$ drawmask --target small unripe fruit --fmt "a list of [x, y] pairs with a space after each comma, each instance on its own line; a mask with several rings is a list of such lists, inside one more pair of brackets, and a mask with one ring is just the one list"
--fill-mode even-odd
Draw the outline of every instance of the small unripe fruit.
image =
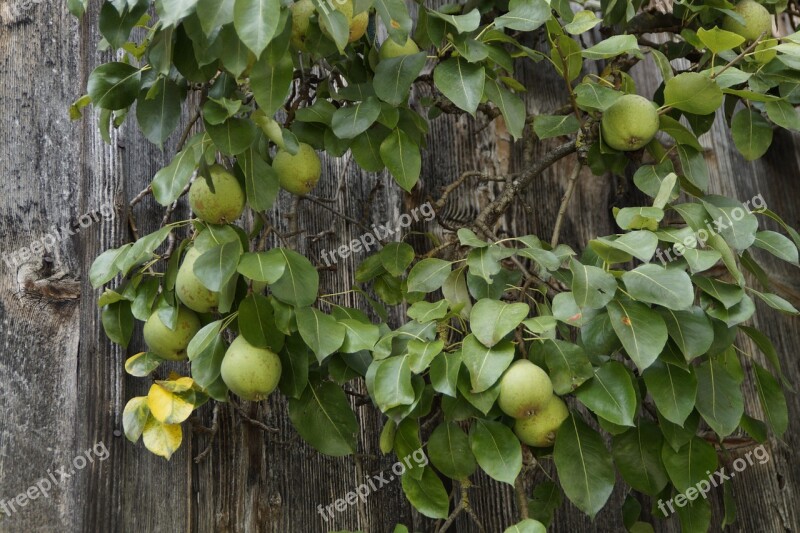
[[606, 144], [615, 150], [626, 151], [633, 151], [641, 149], [651, 141], [659, 129], [659, 115], [650, 101], [640, 95], [624, 95], [611, 105], [603, 114], [601, 121], [601, 127], [602, 137]]
[[171, 360], [181, 360], [186, 358], [186, 350], [191, 340], [200, 328], [200, 321], [196, 314], [181, 305], [178, 310], [176, 325], [174, 330], [168, 328], [162, 321], [157, 311], [153, 312], [144, 325], [143, 335], [149, 351], [164, 359]]
[[298, 152], [295, 156], [284, 150], [279, 150], [273, 161], [273, 169], [277, 172], [281, 187], [291, 193], [302, 196], [307, 194], [315, 187], [321, 176], [321, 162], [313, 147], [305, 143], [300, 143]]
[[213, 193], [206, 179], [201, 177], [194, 181], [189, 192], [189, 202], [193, 212], [203, 221], [213, 224], [224, 224], [232, 222], [241, 217], [245, 204], [245, 194], [237, 179], [220, 165], [215, 165], [209, 168], [209, 173], [214, 186]]
[[175, 291], [179, 300], [190, 309], [199, 313], [207, 313], [219, 305], [219, 293], [210, 290], [206, 288], [194, 273], [193, 268], [195, 261], [201, 254], [196, 248], [192, 247], [186, 253], [176, 276]]
[[500, 392], [498, 398], [498, 405], [504, 413], [517, 419], [530, 417], [539, 412], [553, 397], [553, 389], [551, 380], [545, 371], [533, 363], [527, 360], [518, 360], [511, 365], [503, 375], [500, 381]]
[[560, 426], [569, 415], [569, 411], [565, 403], [555, 395], [544, 407], [539, 413], [529, 418], [516, 420], [514, 428], [516, 434], [520, 441], [526, 445], [538, 447], [548, 447], [554, 445], [556, 434]]
[[771, 37], [772, 22], [770, 13], [764, 6], [753, 0], [742, 0], [734, 6], [734, 11], [744, 19], [745, 25], [741, 24], [731, 17], [726, 15], [722, 27], [723, 29], [737, 34], [749, 41], [755, 41], [766, 31], [765, 37]]
[[310, 19], [315, 11], [314, 3], [310, 0], [299, 0], [291, 5], [290, 9], [292, 13], [292, 25], [290, 42], [295, 49], [305, 51], [305, 41], [308, 31], [310, 23]]
[[380, 47], [379, 54], [380, 59], [385, 59], [415, 54], [420, 51], [418, 45], [409, 37], [403, 45], [397, 43], [391, 38], [386, 39]]
[[362, 37], [367, 31], [369, 20], [369, 13], [365, 11], [358, 14], [350, 20], [349, 31], [349, 37], [348, 41], [351, 43], [356, 41]]
[[281, 376], [281, 363], [278, 355], [267, 349], [255, 347], [248, 343], [243, 337], [239, 335], [231, 344], [226, 352], [221, 365], [221, 375], [224, 382], [231, 391], [242, 399], [250, 401], [260, 401], [266, 398], [274, 391], [278, 384]]

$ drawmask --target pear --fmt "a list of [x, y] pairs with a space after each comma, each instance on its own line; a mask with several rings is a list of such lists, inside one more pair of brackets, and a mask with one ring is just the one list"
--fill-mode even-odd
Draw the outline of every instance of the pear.
[[186, 350], [191, 340], [200, 328], [200, 321], [196, 314], [181, 305], [178, 309], [176, 325], [174, 330], [168, 328], [162, 321], [157, 311], [153, 312], [145, 323], [143, 331], [144, 338], [149, 350], [163, 359], [172, 360], [181, 360], [186, 358]]
[[199, 313], [207, 313], [218, 306], [219, 302], [219, 293], [207, 289], [193, 272], [193, 267], [196, 260], [202, 253], [192, 246], [186, 253], [176, 276], [175, 291], [179, 300], [190, 309]]
[[199, 178], [194, 181], [189, 192], [189, 202], [193, 212], [205, 222], [213, 224], [224, 224], [232, 222], [241, 217], [245, 204], [245, 194], [237, 179], [223, 167], [219, 165], [215, 165], [209, 168], [210, 177], [214, 187], [214, 191], [211, 190], [205, 178]]
[[548, 447], [553, 445], [555, 441], [557, 431], [563, 422], [569, 415], [569, 411], [565, 403], [556, 396], [551, 399], [538, 414], [528, 418], [516, 420], [514, 428], [516, 434], [521, 442], [527, 445], [538, 447]]
[[639, 95], [630, 94], [620, 97], [604, 112], [601, 121], [601, 130], [603, 139], [607, 145], [616, 150], [625, 151], [633, 151], [641, 149], [651, 141], [659, 129], [659, 117], [657, 111], [650, 101]]
[[274, 391], [279, 382], [282, 368], [279, 357], [273, 352], [267, 349], [255, 347], [250, 344], [240, 335], [231, 343], [224, 356], [221, 366], [221, 375], [224, 382], [232, 392], [244, 400], [253, 401], [259, 401], [268, 397], [270, 393]]
[[553, 398], [553, 389], [551, 380], [545, 371], [533, 363], [527, 360], [518, 360], [507, 369], [500, 380], [500, 392], [498, 398], [498, 404], [503, 413], [518, 419], [527, 418], [539, 412]]
[[726, 14], [722, 27], [723, 29], [737, 34], [749, 41], [754, 41], [759, 38], [762, 33], [766, 32], [765, 37], [772, 37], [772, 24], [770, 12], [763, 6], [754, 0], [742, 0], [734, 6], [734, 11], [744, 19], [745, 24], [741, 24], [731, 17]]
[[409, 37], [403, 45], [397, 43], [391, 38], [386, 39], [380, 47], [379, 54], [380, 59], [385, 59], [415, 54], [420, 51], [418, 45]]
[[291, 5], [290, 9], [292, 13], [292, 24], [290, 42], [294, 49], [306, 52], [305, 41], [310, 24], [310, 19], [315, 11], [314, 3], [310, 0], [299, 0]]
[[300, 143], [298, 152], [295, 156], [284, 150], [279, 149], [273, 161], [273, 169], [277, 172], [281, 187], [289, 192], [301, 196], [307, 194], [315, 187], [321, 176], [321, 162], [313, 147], [305, 143]]

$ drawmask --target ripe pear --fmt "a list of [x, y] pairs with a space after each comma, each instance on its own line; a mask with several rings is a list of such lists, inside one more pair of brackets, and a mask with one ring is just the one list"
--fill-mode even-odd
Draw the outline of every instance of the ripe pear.
[[745, 25], [741, 24], [731, 17], [726, 14], [722, 27], [723, 29], [737, 34], [749, 41], [754, 41], [759, 38], [762, 33], [766, 32], [766, 37], [772, 37], [772, 24], [770, 12], [763, 6], [754, 0], [742, 0], [734, 6], [734, 11], [744, 19]]
[[500, 392], [498, 398], [498, 404], [501, 410], [508, 415], [518, 419], [527, 418], [536, 414], [553, 398], [552, 382], [546, 372], [538, 366], [527, 360], [518, 360], [507, 369], [500, 380]]
[[565, 403], [558, 396], [553, 396], [539, 413], [529, 418], [521, 419], [516, 420], [514, 428], [516, 434], [521, 442], [527, 445], [538, 447], [548, 447], [554, 444], [557, 431], [563, 422], [569, 416], [569, 411]]
[[193, 272], [193, 267], [196, 260], [202, 253], [192, 246], [187, 252], [179, 269], [176, 277], [175, 290], [176, 294], [180, 301], [190, 309], [199, 313], [207, 313], [219, 305], [219, 293], [207, 289]]
[[284, 150], [278, 150], [273, 162], [273, 169], [277, 172], [281, 187], [291, 193], [301, 196], [307, 194], [315, 187], [321, 176], [321, 162], [313, 147], [305, 143], [300, 143], [298, 152], [295, 156]]
[[404, 45], [400, 45], [390, 38], [386, 39], [382, 44], [379, 51], [379, 55], [380, 59], [385, 59], [415, 54], [420, 51], [418, 45], [409, 37]]
[[214, 165], [208, 170], [215, 190], [212, 192], [205, 178], [199, 178], [194, 181], [189, 192], [189, 202], [193, 212], [203, 221], [213, 224], [224, 224], [232, 222], [241, 217], [245, 204], [245, 194], [237, 179], [220, 165]]
[[306, 51], [305, 42], [310, 23], [310, 19], [315, 11], [314, 3], [310, 0], [299, 0], [291, 5], [290, 9], [292, 13], [292, 25], [290, 41], [291, 45], [297, 50]]
[[[353, 0], [333, 0], [332, 4], [334, 8], [344, 14], [349, 26], [349, 33], [348, 42], [353, 42], [361, 38], [366, 32], [369, 20], [368, 12], [365, 11], [353, 16], [354, 6]], [[329, 34], [323, 27], [322, 31], [327, 35]]]
[[642, 96], [632, 94], [622, 96], [607, 109], [603, 114], [601, 122], [601, 129], [603, 140], [613, 149], [623, 151], [634, 151], [642, 148], [649, 143], [658, 131], [659, 127], [659, 115], [650, 101]]
[[231, 343], [224, 356], [221, 366], [221, 375], [224, 382], [232, 392], [244, 400], [253, 401], [259, 401], [265, 399], [278, 385], [282, 369], [279, 357], [273, 352], [269, 350], [252, 346], [240, 335]]
[[174, 330], [169, 329], [161, 320], [157, 311], [153, 312], [145, 323], [143, 331], [144, 339], [150, 351], [164, 359], [178, 361], [186, 358], [186, 350], [191, 340], [200, 328], [200, 321], [196, 314], [181, 305], [178, 310], [178, 316]]

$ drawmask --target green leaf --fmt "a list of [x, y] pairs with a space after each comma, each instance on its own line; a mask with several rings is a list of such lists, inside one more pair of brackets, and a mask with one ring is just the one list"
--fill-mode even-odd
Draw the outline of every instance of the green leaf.
[[575, 88], [576, 102], [581, 109], [588, 110], [604, 111], [623, 95], [623, 93], [595, 83], [584, 82], [580, 84]]
[[357, 448], [356, 435], [359, 429], [357, 418], [351, 408], [347, 397], [340, 387], [330, 382], [319, 381], [315, 379], [310, 382], [299, 399], [290, 398], [288, 402], [288, 413], [291, 421], [302, 438], [323, 454], [334, 456], [344, 456], [355, 452]]
[[439, 320], [443, 318], [447, 315], [449, 304], [447, 300], [440, 300], [434, 303], [424, 301], [416, 302], [408, 309], [407, 313], [409, 317], [422, 323], [432, 320]]
[[696, 275], [692, 277], [693, 283], [699, 287], [704, 292], [719, 301], [727, 310], [741, 302], [745, 295], [744, 291], [740, 286], [724, 282], [712, 278]]
[[127, 402], [123, 412], [123, 428], [127, 439], [133, 443], [137, 442], [141, 436], [145, 427], [147, 421], [150, 417], [150, 411], [148, 406], [146, 397], [134, 397]]
[[[460, 57], [449, 59], [437, 65], [434, 71], [434, 82], [437, 89], [459, 108], [474, 116], [484, 91], [485, 77], [485, 68], [476, 64], [470, 64]], [[497, 18], [494, 23], [501, 19]]]
[[145, 377], [149, 375], [160, 366], [160, 364], [164, 362], [161, 358], [151, 352], [141, 352], [127, 359], [125, 363], [125, 371], [130, 375], [136, 377]]
[[716, 26], [710, 30], [703, 28], [698, 29], [697, 36], [708, 49], [715, 54], [725, 51], [734, 49], [745, 42], [745, 38], [735, 33], [720, 29]]
[[766, 102], [765, 109], [769, 118], [776, 124], [786, 129], [796, 131], [800, 131], [800, 116], [793, 105], [783, 100]]
[[356, 353], [363, 350], [367, 350], [371, 351], [380, 338], [380, 331], [378, 326], [352, 319], [342, 319], [338, 321], [345, 329], [345, 338], [339, 351], [343, 353]]
[[404, 44], [412, 30], [412, 21], [405, 3], [403, 0], [374, 0], [374, 4], [375, 8], [390, 36], [397, 44]]
[[[541, 345], [541, 355], [544, 359], [556, 394], [562, 395], [570, 393], [594, 375], [592, 366], [582, 347], [572, 343], [556, 339], [545, 339]], [[534, 344], [532, 350], [538, 345]]]
[[194, 263], [193, 268], [194, 273], [206, 288], [212, 291], [217, 292], [221, 291], [236, 272], [242, 248], [241, 242], [237, 241], [228, 241], [216, 246], [201, 254]]
[[554, 481], [547, 480], [538, 483], [534, 489], [528, 504], [528, 511], [530, 516], [548, 526], [551, 524], [556, 510], [561, 507], [563, 499], [559, 486]]
[[437, 355], [431, 363], [430, 378], [434, 390], [442, 394], [455, 398], [457, 395], [457, 387], [459, 371], [462, 363], [462, 353], [459, 351], [452, 353], [441, 353]]
[[605, 59], [618, 56], [626, 53], [636, 57], [642, 58], [643, 56], [639, 48], [637, 40], [635, 35], [615, 35], [604, 40], [589, 48], [584, 49], [580, 54], [587, 59], [594, 60]]
[[499, 422], [488, 420], [479, 419], [472, 425], [469, 436], [469, 444], [479, 466], [493, 479], [513, 485], [521, 470], [522, 464], [522, 455], [520, 443], [510, 428]]
[[122, 300], [104, 307], [101, 313], [101, 319], [105, 334], [110, 340], [124, 348], [128, 346], [133, 333], [134, 319], [131, 309], [130, 301]]
[[238, 272], [242, 274], [250, 280], [272, 284], [279, 280], [283, 275], [287, 266], [285, 255], [278, 249], [274, 249], [266, 252], [248, 253], [244, 253], [241, 258], [237, 268]]
[[202, 29], [207, 36], [210, 36], [215, 29], [219, 27], [230, 23], [234, 21], [234, 0], [198, 0], [196, 10]]
[[366, 131], [375, 121], [378, 117], [381, 111], [381, 106], [378, 100], [374, 97], [368, 97], [363, 101], [353, 105], [339, 108], [332, 116], [332, 126], [333, 132], [339, 139], [351, 139]]
[[798, 249], [792, 241], [788, 238], [779, 233], [772, 231], [762, 231], [756, 233], [753, 245], [769, 252], [773, 255], [783, 260], [798, 265]]
[[701, 201], [708, 214], [714, 219], [714, 227], [730, 246], [737, 250], [744, 250], [753, 244], [755, 240], [755, 234], [758, 227], [758, 220], [744, 205], [737, 201], [723, 196], [715, 195], [706, 195]]
[[188, 183], [198, 164], [202, 155], [202, 149], [209, 138], [205, 134], [191, 139], [186, 147], [175, 155], [169, 165], [158, 171], [152, 181], [153, 196], [160, 205], [167, 206], [177, 200]]
[[[276, 327], [273, 308], [265, 296], [253, 293], [246, 296], [239, 306], [238, 324], [240, 332], [250, 345], [262, 348], [267, 348], [276, 353], [282, 349], [284, 344], [284, 336]], [[298, 318], [300, 313], [303, 309], [298, 311]]]
[[546, 139], [571, 134], [577, 132], [580, 127], [580, 123], [573, 113], [566, 115], [537, 115], [534, 119], [533, 127], [536, 134], [540, 139]]
[[681, 427], [694, 408], [697, 388], [697, 381], [692, 368], [684, 369], [661, 361], [657, 361], [643, 372], [644, 381], [661, 415]]
[[279, 0], [235, 0], [233, 14], [233, 22], [240, 40], [259, 58], [275, 34], [279, 24], [281, 6]]
[[181, 99], [179, 87], [170, 79], [160, 76], [151, 89], [141, 91], [138, 98], [136, 110], [136, 115], [139, 126], [146, 138], [155, 144], [161, 146], [178, 124], [181, 114]]
[[487, 98], [495, 104], [500, 110], [509, 132], [516, 139], [522, 138], [526, 117], [526, 113], [525, 104], [521, 98], [507, 89], [497, 81], [487, 76], [484, 89]]
[[[796, 315], [800, 312], [789, 302], [785, 299], [773, 293], [763, 293], [750, 289], [754, 294], [772, 308], [787, 314]], [[753, 313], [748, 310], [749, 314], [746, 318], [741, 318], [740, 322], [745, 320]]]
[[708, 479], [708, 472], [714, 472], [717, 467], [717, 454], [713, 446], [701, 438], [695, 436], [677, 451], [665, 443], [662, 447], [662, 459], [670, 479], [677, 490], [684, 492], [689, 488], [695, 486], [699, 481]]
[[643, 230], [629, 232], [622, 235], [613, 240], [610, 239], [601, 241], [606, 245], [610, 247], [624, 252], [645, 262], [649, 261], [653, 256], [658, 244], [658, 239], [655, 234], [650, 231]]
[[504, 531], [504, 533], [546, 533], [546, 528], [541, 522], [531, 519], [524, 519], [523, 521], [511, 526]]
[[280, 351], [279, 356], [281, 360], [282, 370], [279, 386], [282, 393], [291, 398], [299, 399], [302, 395], [308, 385], [309, 364], [308, 347], [299, 335], [295, 333], [287, 337], [285, 343], [283, 350]]
[[460, 480], [468, 478], [475, 472], [477, 465], [470, 447], [470, 442], [467, 436], [455, 422], [442, 422], [430, 435], [427, 445], [428, 454], [431, 462], [440, 472], [451, 479]]
[[408, 292], [422, 292], [429, 293], [441, 288], [451, 271], [451, 263], [437, 258], [425, 258], [413, 266], [408, 276]]
[[112, 280], [118, 274], [120, 269], [114, 265], [119, 263], [125, 258], [133, 244], [129, 243], [124, 245], [120, 248], [107, 250], [98, 256], [93, 262], [89, 271], [89, 279], [93, 288], [97, 288]]
[[394, 106], [399, 106], [406, 101], [411, 86], [425, 65], [427, 58], [425, 51], [415, 54], [383, 59], [378, 63], [373, 81], [373, 87], [378, 98]]
[[572, 280], [572, 290], [577, 305], [581, 308], [599, 309], [605, 307], [612, 299], [618, 287], [616, 280], [613, 275], [597, 267], [584, 265], [573, 258], [570, 263], [570, 269], [573, 275]]
[[495, 27], [499, 29], [504, 28], [517, 31], [529, 32], [535, 30], [541, 26], [551, 18], [551, 9], [548, 3], [544, 0], [529, 0], [508, 3], [510, 8], [508, 13], [494, 19]]
[[319, 288], [319, 275], [317, 271], [307, 258], [291, 250], [283, 248], [276, 248], [282, 256], [286, 266], [283, 275], [271, 285], [272, 294], [281, 301], [297, 307], [307, 307], [313, 304], [316, 300]]
[[397, 242], [388, 243], [379, 253], [379, 256], [384, 267], [392, 276], [401, 276], [406, 270], [413, 260], [415, 256], [413, 247], [406, 243]]
[[180, 21], [193, 13], [195, 9], [198, 0], [156, 0], [155, 4], [156, 8], [156, 12], [162, 25], [165, 26], [176, 26]]
[[669, 480], [661, 455], [663, 440], [661, 432], [657, 426], [651, 422], [645, 421], [640, 421], [638, 426], [612, 438], [612, 451], [614, 462], [626, 482], [634, 489], [654, 497], [665, 488]]
[[437, 474], [429, 467], [425, 467], [421, 479], [417, 480], [408, 472], [402, 476], [401, 481], [404, 494], [417, 511], [430, 518], [443, 519], [448, 518], [449, 500], [448, 494]]
[[279, 179], [276, 172], [262, 157], [254, 147], [256, 146], [252, 145], [237, 156], [237, 165], [244, 176], [246, 194], [248, 203], [254, 211], [262, 212], [270, 209], [274, 203], [279, 191]]
[[110, 44], [115, 48], [122, 48], [128, 40], [132, 29], [149, 7], [149, 2], [132, 2], [130, 6], [126, 5], [123, 9], [119, 11], [109, 2], [105, 2], [101, 8], [98, 24], [101, 33]]
[[344, 341], [346, 332], [345, 327], [337, 322], [333, 317], [314, 308], [305, 307], [296, 309], [297, 324], [300, 335], [315, 354], [320, 364], [331, 354], [338, 350]]
[[770, 372], [757, 363], [753, 362], [754, 373], [759, 399], [767, 421], [770, 427], [779, 440], [788, 428], [788, 409], [786, 399], [780, 384]]
[[214, 342], [219, 336], [224, 322], [223, 320], [217, 320], [204, 326], [194, 335], [187, 348], [187, 354], [190, 362], [201, 356]]
[[608, 312], [611, 319], [611, 324], [627, 353], [641, 371], [647, 368], [657, 359], [666, 343], [668, 336], [666, 325], [660, 316], [642, 303], [614, 300], [608, 304]]
[[224, 154], [233, 156], [244, 152], [247, 148], [253, 144], [257, 134], [257, 128], [251, 120], [240, 118], [230, 118], [218, 125], [214, 125], [205, 123], [206, 130], [217, 148]]
[[380, 153], [381, 159], [398, 184], [409, 193], [419, 179], [421, 168], [421, 155], [419, 147], [402, 129], [397, 128], [388, 135], [380, 145]]
[[744, 410], [742, 393], [738, 383], [722, 363], [712, 357], [710, 359], [695, 368], [698, 384], [696, 406], [699, 413], [712, 429], [721, 437], [726, 437], [737, 429]]
[[446, 14], [431, 10], [427, 11], [427, 15], [443, 20], [451, 25], [456, 29], [458, 33], [468, 33], [477, 29], [480, 24], [480, 12], [476, 9], [472, 9], [470, 12], [462, 15], [456, 15]]
[[687, 72], [678, 75], [666, 82], [664, 91], [665, 105], [696, 115], [707, 115], [716, 111], [722, 105], [723, 93], [717, 83], [708, 76], [699, 73]]
[[[221, 380], [221, 364], [226, 352], [227, 345], [220, 335], [212, 338], [211, 344], [191, 361], [191, 371], [192, 379], [201, 387], [207, 390], [212, 397], [217, 398], [211, 391], [215, 383]], [[226, 393], [222, 395], [223, 400], [227, 400], [227, 386]]]
[[615, 482], [615, 475], [611, 457], [599, 434], [589, 427], [573, 412], [562, 425], [557, 433], [553, 455], [560, 483], [567, 497], [582, 511], [592, 518], [602, 509], [612, 492]]
[[572, 21], [564, 26], [564, 29], [569, 33], [573, 35], [578, 35], [587, 32], [602, 22], [602, 19], [597, 18], [597, 17], [593, 11], [582, 10], [576, 13]]
[[335, 6], [325, 0], [315, 0], [314, 2], [321, 29], [331, 37], [340, 52], [343, 52], [348, 43], [349, 35], [349, 22], [345, 14], [337, 9], [330, 9]]
[[470, 329], [477, 340], [487, 347], [493, 347], [515, 329], [528, 315], [530, 309], [527, 303], [506, 303], [488, 298], [484, 298], [477, 301], [471, 310], [470, 319]]
[[87, 92], [91, 98], [93, 105], [101, 109], [116, 110], [127, 108], [135, 101], [139, 91], [141, 80], [141, 70], [125, 63], [117, 62], [109, 62], [95, 68], [89, 76], [87, 84]]
[[376, 366], [373, 396], [380, 409], [385, 412], [394, 407], [413, 404], [415, 395], [411, 380], [410, 357], [406, 355], [400, 355], [373, 362], [372, 364]]
[[576, 390], [575, 394], [579, 401], [600, 417], [615, 424], [623, 426], [634, 426], [633, 419], [637, 404], [636, 395], [630, 375], [621, 363], [614, 361], [608, 361], [596, 370], [593, 378]]
[[434, 358], [441, 352], [444, 347], [444, 342], [441, 340], [427, 342], [414, 339], [408, 342], [408, 351], [410, 358], [410, 366], [412, 371], [417, 374], [421, 374], [427, 369]]
[[703, 192], [708, 188], [709, 178], [709, 173], [707, 164], [704, 156], [702, 152], [691, 146], [687, 145], [678, 145], [677, 149], [681, 164], [683, 175], [689, 182], [697, 187]]
[[294, 72], [293, 61], [288, 53], [276, 59], [271, 58], [269, 54], [264, 54], [254, 65], [250, 74], [250, 84], [257, 103], [262, 110], [269, 116], [275, 113], [284, 103], [289, 94]]
[[674, 268], [667, 268], [654, 264], [645, 264], [623, 274], [622, 279], [630, 296], [639, 301], [647, 303], [655, 303], [674, 310], [688, 309], [694, 301], [693, 289], [690, 277], [684, 271]]
[[714, 340], [714, 332], [710, 320], [701, 308], [695, 306], [688, 310], [675, 311], [670, 309], [655, 308], [664, 320], [667, 326], [669, 336], [682, 352], [687, 362], [708, 352]]
[[486, 347], [477, 340], [474, 334], [469, 334], [464, 340], [462, 345], [463, 363], [469, 371], [472, 392], [477, 393], [484, 392], [496, 383], [511, 363], [514, 357], [515, 349], [514, 344], [508, 341], [503, 341], [491, 347]]
[[781, 363], [776, 350], [771, 340], [762, 333], [754, 328], [747, 326], [738, 326], [737, 329], [745, 333], [756, 345], [759, 349], [766, 357], [770, 364], [777, 373], [783, 383], [788, 388], [792, 387], [782, 370]]
[[772, 126], [761, 114], [751, 109], [742, 109], [733, 116], [731, 123], [731, 132], [735, 146], [748, 162], [759, 158], [765, 154], [772, 142], [773, 136]]

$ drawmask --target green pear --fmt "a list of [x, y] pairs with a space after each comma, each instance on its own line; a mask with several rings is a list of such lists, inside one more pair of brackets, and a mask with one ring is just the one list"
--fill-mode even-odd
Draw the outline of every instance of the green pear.
[[176, 325], [174, 330], [168, 328], [162, 321], [157, 310], [153, 312], [145, 323], [143, 331], [144, 338], [149, 350], [163, 359], [172, 360], [181, 360], [186, 358], [186, 349], [194, 336], [200, 329], [200, 321], [196, 314], [181, 305], [178, 309]]
[[321, 160], [313, 148], [305, 143], [300, 143], [298, 152], [295, 156], [284, 150], [278, 150], [273, 162], [273, 169], [277, 172], [281, 187], [291, 193], [301, 196], [307, 194], [315, 187], [321, 176]]
[[557, 432], [560, 426], [569, 415], [569, 411], [565, 403], [558, 396], [553, 396], [550, 402], [549, 401], [539, 413], [529, 418], [521, 419], [516, 419], [514, 429], [520, 441], [526, 445], [538, 447], [548, 447], [554, 444]]
[[259, 401], [268, 397], [270, 393], [274, 391], [280, 380], [282, 367], [279, 357], [273, 352], [267, 349], [254, 347], [250, 344], [240, 335], [231, 343], [224, 356], [221, 366], [221, 375], [224, 382], [232, 392], [244, 400], [253, 401]]
[[241, 217], [245, 204], [245, 194], [237, 179], [221, 165], [214, 165], [208, 170], [214, 186], [214, 192], [210, 189], [207, 179], [200, 177], [193, 182], [189, 192], [189, 202], [193, 212], [203, 221], [213, 224], [224, 224], [232, 222]]
[[306, 52], [305, 41], [310, 24], [310, 19], [315, 11], [314, 3], [310, 0], [299, 0], [291, 5], [290, 8], [292, 15], [292, 24], [290, 42], [294, 49]]
[[386, 39], [380, 47], [379, 54], [380, 59], [385, 59], [415, 54], [420, 51], [418, 45], [409, 37], [403, 45], [397, 43], [391, 38]]
[[498, 398], [498, 405], [505, 414], [518, 419], [530, 417], [539, 412], [553, 397], [553, 389], [551, 380], [545, 371], [533, 363], [527, 360], [517, 360], [507, 369], [500, 380], [500, 392]]
[[723, 22], [722, 29], [735, 33], [743, 37], [749, 41], [755, 41], [766, 31], [765, 37], [771, 37], [772, 22], [770, 13], [764, 6], [753, 0], [742, 0], [734, 6], [734, 11], [743, 18], [745, 23], [741, 24], [731, 17], [726, 15]]
[[192, 246], [186, 253], [176, 276], [175, 291], [178, 298], [181, 302], [189, 308], [199, 313], [207, 313], [219, 305], [219, 293], [210, 290], [205, 287], [197, 276], [194, 274], [193, 267], [196, 260], [202, 253]]
[[659, 115], [651, 102], [642, 96], [631, 94], [620, 97], [604, 112], [601, 121], [601, 130], [603, 139], [607, 145], [616, 150], [625, 151], [634, 151], [642, 148], [649, 143], [658, 131], [659, 127]]

